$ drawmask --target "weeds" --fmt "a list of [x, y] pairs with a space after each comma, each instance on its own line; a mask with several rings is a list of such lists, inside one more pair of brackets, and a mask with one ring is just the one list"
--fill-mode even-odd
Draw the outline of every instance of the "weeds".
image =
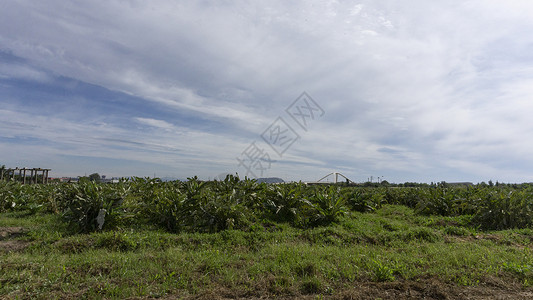
[[[2, 283], [0, 290], [1, 298], [60, 298], [81, 296], [80, 292], [99, 298], [137, 298], [141, 297], [194, 298], [208, 297], [213, 290], [231, 297], [294, 297], [330, 295], [339, 298], [347, 291], [369, 282], [393, 285], [419, 281], [423, 284], [424, 278], [462, 285], [482, 285], [488, 277], [503, 276], [508, 283], [516, 282], [525, 287], [533, 280], [530, 258], [530, 229], [513, 230], [484, 234], [459, 224], [466, 222], [459, 217], [417, 216], [412, 209], [398, 206], [385, 205], [373, 213], [355, 213], [342, 216], [335, 224], [313, 228], [293, 227], [286, 223], [253, 224], [245, 230], [228, 229], [213, 233], [171, 233], [155, 228], [127, 228], [75, 234], [60, 226], [54, 227], [49, 224], [57, 220], [57, 216], [42, 212], [23, 219], [20, 211], [0, 214], [0, 226], [24, 226], [29, 228], [29, 233], [16, 239], [29, 239], [33, 245], [23, 250], [2, 254]], [[463, 228], [472, 233], [472, 239], [451, 239], [446, 228]]]

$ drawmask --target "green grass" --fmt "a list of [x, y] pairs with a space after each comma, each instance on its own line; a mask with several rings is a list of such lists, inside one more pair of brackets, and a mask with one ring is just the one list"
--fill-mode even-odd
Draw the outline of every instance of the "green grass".
[[24, 249], [9, 251], [0, 246], [0, 298], [13, 299], [21, 298], [54, 299], [103, 298], [108, 299], [174, 297], [194, 298], [277, 297], [340, 297], [364, 283], [389, 284], [397, 282], [423, 282], [430, 279], [459, 289], [463, 286], [482, 286], [496, 277], [519, 286], [529, 292], [533, 280], [532, 245], [533, 231], [529, 229], [484, 232], [468, 226], [468, 217], [441, 217], [416, 215], [412, 209], [402, 206], [386, 205], [372, 213], [351, 212], [332, 225], [302, 230], [282, 223], [257, 224], [246, 230], [227, 230], [216, 233], [169, 233], [156, 228], [118, 228], [112, 231], [84, 234], [75, 234], [59, 221], [57, 215], [43, 214], [27, 215], [23, 212], [0, 214], [0, 227], [23, 227], [28, 230], [25, 234], [3, 239], [0, 243], [17, 241], [26, 245]]

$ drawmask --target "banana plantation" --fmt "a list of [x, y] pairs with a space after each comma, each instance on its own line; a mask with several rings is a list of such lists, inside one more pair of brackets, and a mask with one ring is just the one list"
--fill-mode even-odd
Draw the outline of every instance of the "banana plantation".
[[60, 215], [73, 231], [81, 233], [139, 226], [157, 226], [169, 232], [217, 232], [229, 229], [246, 229], [256, 225], [268, 226], [275, 223], [284, 223], [297, 228], [311, 228], [329, 225], [354, 212], [372, 212], [386, 205], [401, 205], [412, 209], [419, 215], [454, 216], [464, 216], [472, 226], [481, 230], [496, 230], [533, 227], [533, 187], [528, 184], [495, 186], [479, 185], [464, 187], [429, 186], [415, 187], [372, 187], [333, 185], [323, 186], [308, 186], [302, 183], [274, 184], [258, 183], [254, 180], [228, 175], [223, 181], [202, 181], [195, 177], [184, 181], [162, 182], [158, 179], [142, 178], [125, 179], [115, 184], [105, 184], [86, 181], [71, 183], [40, 185], [25, 185], [15, 181], [0, 181], [0, 212], [26, 211], [30, 215], [38, 212]]

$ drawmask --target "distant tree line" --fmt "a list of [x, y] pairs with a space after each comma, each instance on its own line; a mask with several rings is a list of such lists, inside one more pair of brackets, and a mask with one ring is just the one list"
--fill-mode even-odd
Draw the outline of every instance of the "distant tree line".
[[93, 173], [88, 176], [83, 176], [78, 179], [81, 181], [86, 181], [97, 182], [97, 183], [101, 182], [102, 179], [99, 173]]

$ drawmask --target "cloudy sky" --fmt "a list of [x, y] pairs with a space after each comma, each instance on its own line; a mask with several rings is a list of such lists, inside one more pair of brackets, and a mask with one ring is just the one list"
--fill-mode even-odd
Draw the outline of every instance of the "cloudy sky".
[[[184, 178], [196, 175], [207, 180], [225, 172], [244, 175], [251, 169], [256, 176], [279, 177], [291, 180], [315, 180], [335, 170], [358, 182], [380, 177], [392, 182], [473, 181], [533, 182], [533, 1], [428, 1], [164, 1], [0, 1], [0, 165], [52, 168], [52, 176], [76, 176], [96, 172], [110, 176], [151, 176]], [[292, 118], [289, 108], [300, 108], [301, 118]]]

